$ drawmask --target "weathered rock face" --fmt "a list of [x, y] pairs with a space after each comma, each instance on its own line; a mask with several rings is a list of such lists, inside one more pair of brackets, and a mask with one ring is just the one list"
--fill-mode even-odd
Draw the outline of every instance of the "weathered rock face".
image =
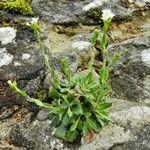
[[[149, 121], [150, 113], [150, 108], [146, 106], [143, 106], [138, 103], [129, 102], [124, 100], [112, 99], [113, 106], [110, 112], [110, 115], [112, 119], [112, 123], [106, 127], [97, 135], [95, 140], [90, 143], [86, 143], [82, 138], [82, 144], [78, 143], [79, 144], [73, 143], [67, 144], [60, 140], [54, 137], [53, 134], [54, 129], [52, 125], [50, 120], [45, 118], [46, 119], [42, 121], [38, 121], [37, 118], [32, 118], [31, 113], [27, 113], [27, 111], [22, 109], [22, 111], [14, 113], [17, 115], [16, 120], [13, 116], [12, 119], [5, 119], [0, 126], [1, 130], [0, 135], [1, 140], [7, 139], [7, 143], [8, 142], [16, 147], [19, 147], [23, 149], [34, 150], [64, 150], [62, 149], [69, 150], [81, 150], [85, 149], [90, 150], [97, 150], [95, 149], [102, 150], [130, 150], [134, 149], [146, 150], [150, 148], [150, 119]], [[21, 118], [17, 118], [21, 115], [25, 117]], [[15, 110], [18, 108], [14, 108]]]
[[[95, 149], [102, 150], [129, 150], [136, 149], [145, 150], [150, 149], [149, 135], [150, 133], [150, 119], [149, 121], [150, 113], [150, 108], [145, 106], [139, 106], [136, 104], [131, 103], [127, 103], [126, 102], [124, 106], [121, 106], [124, 101], [119, 101], [118, 99], [114, 101], [115, 109], [122, 109], [120, 110], [112, 110], [111, 116], [112, 120], [112, 124], [102, 130], [100, 134], [98, 135], [96, 140], [89, 144], [85, 144], [81, 146], [81, 150], [85, 149], [90, 150], [97, 150]], [[115, 103], [118, 103], [117, 106]]]
[[125, 97], [132, 101], [136, 101], [148, 103], [150, 102], [150, 87], [149, 82], [150, 84], [150, 77], [149, 79], [150, 73], [150, 48], [150, 38], [149, 36], [147, 37], [141, 37], [125, 41], [121, 43], [113, 45], [109, 48], [110, 53], [115, 52], [119, 52], [121, 55], [121, 59], [119, 63], [115, 66], [113, 70], [113, 74], [111, 80], [112, 86], [116, 94], [117, 94], [121, 97]]
[[61, 0], [53, 0], [49, 1], [37, 0], [33, 0], [32, 2], [32, 6], [35, 13], [40, 16], [45, 20], [49, 22], [49, 23], [60, 24], [70, 24], [74, 23], [93, 24], [99, 24], [99, 21], [101, 17], [102, 9], [107, 8], [107, 9], [111, 9], [113, 13], [117, 14], [116, 15], [114, 19], [117, 20], [125, 19], [131, 17], [134, 12], [140, 10], [140, 8], [144, 9], [148, 9], [148, 5], [149, 1], [139, 1], [133, 2], [135, 1], [111, 0], [83, 0], [76, 0], [72, 1], [68, 0], [63, 1]]
[[6, 80], [10, 74], [12, 74], [16, 75], [18, 79], [32, 79], [36, 77], [38, 75], [39, 71], [43, 69], [44, 67], [43, 58], [40, 54], [39, 50], [36, 45], [36, 42], [34, 36], [29, 30], [20, 28], [16, 29], [15, 29], [11, 27], [4, 27], [0, 28], [0, 43], [1, 41], [0, 55], [1, 59], [0, 60], [0, 80]]
[[[6, 82], [9, 79], [17, 78], [18, 84], [22, 87], [32, 96], [36, 94], [41, 88], [48, 89], [52, 85], [49, 74], [47, 75], [43, 58], [39, 51], [33, 32], [32, 32], [23, 25], [32, 19], [31, 17], [25, 17], [0, 11], [0, 150], [85, 150], [131, 150], [135, 149], [140, 150], [150, 150], [150, 110], [149, 106], [150, 102], [150, 26], [150, 20], [146, 15], [150, 1], [148, 0], [63, 0], [32, 0], [32, 6], [36, 15], [40, 17], [40, 23], [44, 34], [42, 34], [42, 41], [46, 48], [46, 52], [50, 59], [50, 65], [54, 67], [61, 78], [59, 61], [66, 56], [70, 58], [70, 67], [74, 72], [78, 69], [82, 75], [86, 74], [86, 67], [80, 66], [86, 66], [89, 60], [89, 50], [91, 33], [96, 29], [100, 29], [99, 23], [101, 17], [102, 9], [106, 8], [110, 9], [116, 14], [109, 33], [108, 33], [110, 42], [109, 51], [111, 57], [115, 51], [121, 53], [121, 60], [112, 68], [111, 77], [111, 82], [114, 93], [119, 99], [111, 99], [113, 106], [110, 111], [110, 115], [112, 119], [111, 124], [106, 127], [98, 134], [93, 142], [88, 143], [83, 139], [74, 143], [66, 143], [53, 136], [54, 127], [52, 125], [47, 112], [40, 110], [34, 105], [28, 105], [9, 88]], [[101, 61], [96, 60], [97, 66]], [[94, 79], [98, 78], [97, 72]], [[142, 15], [136, 16], [136, 14], [141, 14], [143, 11]]]

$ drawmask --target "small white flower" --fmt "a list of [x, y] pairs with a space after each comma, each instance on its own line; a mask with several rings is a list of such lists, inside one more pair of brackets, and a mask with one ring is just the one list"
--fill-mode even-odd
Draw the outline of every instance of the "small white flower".
[[31, 24], [36, 23], [38, 22], [39, 18], [37, 16], [36, 18], [32, 18], [31, 23]]
[[8, 80], [7, 83], [10, 84], [12, 83], [11, 80]]
[[112, 18], [116, 15], [109, 9], [105, 9], [103, 10], [102, 11], [102, 20], [104, 20], [104, 21], [110, 18]]

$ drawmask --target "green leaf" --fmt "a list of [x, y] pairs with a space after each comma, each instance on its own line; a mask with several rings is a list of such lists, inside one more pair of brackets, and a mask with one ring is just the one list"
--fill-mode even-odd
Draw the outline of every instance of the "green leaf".
[[[102, 33], [102, 39], [101, 39], [101, 49], [102, 49], [103, 56], [106, 49], [106, 45], [107, 45], [107, 36], [105, 32]], [[104, 57], [104, 56], [103, 57]]]
[[72, 106], [72, 112], [77, 115], [80, 114], [84, 113], [83, 112], [83, 110], [81, 104], [77, 104], [79, 105]]
[[101, 110], [109, 108], [113, 105], [112, 104], [111, 102], [107, 102], [99, 104], [99, 107], [98, 105], [97, 110]]
[[73, 131], [77, 128], [79, 120], [80, 120], [80, 116], [76, 121], [76, 122], [71, 125], [70, 130], [71, 131]]
[[68, 102], [71, 103], [73, 101], [74, 101], [75, 96], [74, 98], [74, 92], [70, 90], [69, 89], [67, 96], [66, 97]]
[[87, 94], [85, 94], [86, 100], [89, 102], [97, 100], [96, 99], [93, 94], [89, 93]]
[[74, 115], [73, 114], [71, 110], [69, 109], [71, 108], [68, 108], [67, 113], [70, 118]]
[[88, 84], [93, 81], [93, 75], [92, 71], [90, 71], [85, 78], [85, 79], [87, 83]]
[[15, 81], [11, 82], [10, 80], [9, 85], [11, 88], [12, 89], [18, 94], [21, 96], [26, 98], [29, 97], [26, 93], [26, 92], [22, 90], [17, 87], [17, 82]]
[[86, 120], [84, 123], [83, 129], [82, 127], [83, 136], [86, 136], [88, 132], [89, 128], [88, 122]]
[[52, 106], [50, 112], [50, 113], [57, 114], [61, 114], [62, 110], [59, 106]]
[[101, 117], [101, 119], [108, 121], [112, 120], [108, 117], [108, 112], [105, 110], [97, 110], [96, 108], [95, 112]]
[[63, 73], [66, 77], [69, 82], [72, 82], [73, 75], [71, 69], [69, 67], [69, 60], [66, 58], [65, 58], [61, 60], [61, 68]]
[[111, 24], [112, 18], [108, 18], [108, 19], [104, 21], [103, 31], [104, 30], [106, 33], [108, 31], [110, 24]]
[[87, 120], [87, 122], [90, 128], [94, 129], [96, 132], [98, 129], [98, 128], [96, 124], [92, 118], [93, 117], [86, 118]]
[[113, 65], [120, 59], [121, 55], [118, 53], [116, 53], [111, 60], [108, 66], [109, 69], [112, 65]]
[[72, 142], [76, 140], [79, 134], [80, 133], [76, 130], [72, 131], [67, 131], [66, 136], [67, 141]]
[[103, 67], [102, 69], [101, 67], [100, 74], [100, 79], [102, 83], [104, 83], [108, 80], [109, 76], [109, 69], [107, 67]]
[[99, 35], [99, 31], [97, 30], [96, 29], [93, 33], [91, 40], [92, 45], [95, 46]]
[[67, 127], [70, 122], [70, 119], [67, 113], [66, 113], [62, 119], [62, 121], [61, 125], [65, 127]]
[[53, 88], [53, 90], [52, 88], [49, 92], [49, 96], [56, 99], [59, 99], [61, 95], [60, 94], [57, 90]]
[[35, 98], [34, 103], [42, 108], [44, 105], [42, 101], [37, 99], [36, 100]]
[[57, 138], [64, 139], [65, 139], [66, 131], [67, 133], [66, 127], [62, 126], [58, 126], [60, 127], [57, 127], [54, 134]]
[[50, 114], [49, 113], [49, 118], [51, 118], [52, 122], [55, 127], [60, 126], [61, 122], [62, 122], [59, 117], [58, 115]]
[[89, 112], [87, 112], [84, 114], [86, 118], [91, 117], [91, 113]]
[[58, 77], [53, 69], [51, 69], [50, 72], [51, 72], [51, 76], [52, 80], [51, 80], [53, 84], [54, 88], [58, 89], [62, 89], [60, 87], [60, 82]]
[[67, 109], [68, 105], [69, 104], [65, 101], [63, 101], [60, 105], [61, 108], [63, 109]]
[[98, 114], [95, 113], [96, 118], [99, 123], [100, 123], [103, 128], [107, 123], [103, 120], [101, 118]]

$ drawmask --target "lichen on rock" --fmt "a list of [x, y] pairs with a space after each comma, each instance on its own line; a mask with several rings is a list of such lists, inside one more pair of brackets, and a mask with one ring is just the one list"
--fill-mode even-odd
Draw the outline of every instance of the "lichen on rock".
[[32, 9], [29, 3], [30, 0], [14, 0], [16, 1], [4, 2], [0, 2], [0, 10], [11, 12], [18, 12], [24, 15], [32, 15], [33, 11], [32, 13]]

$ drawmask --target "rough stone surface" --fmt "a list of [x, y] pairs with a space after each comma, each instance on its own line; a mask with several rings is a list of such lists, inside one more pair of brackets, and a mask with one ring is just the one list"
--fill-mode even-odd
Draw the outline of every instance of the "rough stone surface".
[[[55, 138], [53, 135], [54, 128], [53, 127], [50, 120], [48, 119], [41, 121], [37, 120], [37, 119], [32, 117], [32, 113], [28, 113], [24, 110], [22, 110], [22, 118], [5, 119], [0, 125], [1, 130], [0, 135], [1, 140], [7, 139], [9, 143], [16, 147], [25, 148], [29, 150], [47, 150], [51, 149], [62, 150], [81, 150], [85, 149], [90, 150], [116, 150], [114, 149], [121, 150], [133, 150], [134, 147], [141, 150], [145, 150], [149, 149], [150, 144], [149, 140], [150, 128], [150, 108], [142, 105], [138, 103], [129, 102], [124, 100], [115, 99], [111, 99], [114, 106], [111, 108], [110, 115], [112, 119], [112, 123], [106, 127], [96, 136], [95, 140], [88, 144], [83, 138], [82, 140], [82, 144], [77, 143], [71, 144], [67, 144], [60, 140]], [[19, 112], [18, 115], [19, 117]]]
[[[9, 75], [12, 73], [13, 74], [19, 79], [31, 79], [35, 78], [38, 74], [44, 67], [44, 63], [43, 58], [40, 53], [38, 48], [37, 48], [34, 36], [32, 32], [27, 29], [23, 28], [18, 28], [17, 30], [13, 30], [16, 34], [15, 40], [14, 37], [9, 35], [9, 36], [13, 38], [15, 42], [10, 41], [12, 40], [7, 39], [10, 42], [4, 43], [6, 44], [5, 46], [1, 46], [0, 51], [0, 80], [7, 80]], [[5, 41], [6, 40], [7, 36], [6, 37], [1, 36], [1, 41]], [[2, 30], [5, 28], [0, 28]]]
[[6, 45], [7, 44], [12, 43], [16, 36], [16, 29], [15, 29], [11, 27], [3, 27], [1, 28], [0, 29], [0, 42], [2, 45]]
[[[128, 107], [127, 109], [126, 104], [123, 106], [121, 106], [122, 101], [120, 101], [117, 105], [116, 102], [120, 100], [114, 100], [115, 107], [111, 110], [112, 112], [111, 111], [112, 124], [107, 127], [103, 129], [97, 137], [96, 140], [89, 144], [85, 143], [81, 146], [81, 150], [85, 149], [90, 150], [97, 150], [95, 149], [102, 150], [129, 150], [136, 149], [145, 150], [149, 149], [150, 144], [149, 140], [150, 128], [150, 119], [149, 121], [150, 113], [150, 108], [145, 106], [138, 106], [138, 104], [131, 103], [127, 103]], [[118, 111], [115, 109], [120, 109], [119, 107], [121, 107], [121, 111], [119, 110]]]
[[[147, 81], [149, 84], [150, 80], [147, 77], [150, 75], [149, 54], [150, 41], [150, 37], [144, 36], [146, 37], [141, 37], [125, 41], [121, 43], [114, 45], [110, 46], [109, 51], [110, 53], [114, 52], [119, 52], [121, 55], [121, 59], [118, 64], [114, 67], [112, 72], [111, 83], [114, 90], [116, 94], [117, 94], [121, 97], [125, 97], [132, 101], [137, 101], [142, 102], [149, 103], [148, 101], [150, 100], [148, 87], [144, 85]], [[147, 79], [146, 81], [145, 83], [145, 79]]]
[[5, 48], [0, 48], [0, 59], [1, 57], [0, 62], [0, 67], [7, 65], [9, 65], [13, 60], [13, 55], [9, 53], [7, 53]]
[[[54, 137], [54, 128], [51, 123], [50, 119], [45, 111], [41, 110], [33, 104], [27, 103], [10, 89], [6, 81], [9, 79], [17, 79], [18, 85], [24, 89], [31, 97], [35, 97], [37, 93], [44, 89], [48, 90], [52, 86], [51, 77], [45, 70], [45, 66], [42, 55], [40, 53], [33, 33], [30, 29], [25, 27], [26, 22], [32, 21], [33, 16], [27, 17], [0, 11], [0, 150], [89, 150], [150, 150], [150, 71], [150, 36], [150, 21], [148, 16], [150, 3], [149, 0], [32, 0], [32, 5], [35, 16], [40, 18], [40, 23], [42, 32], [41, 35], [42, 42], [46, 45], [45, 51], [50, 59], [50, 64], [56, 71], [59, 77], [61, 77], [59, 61], [66, 56], [70, 58], [70, 67], [74, 72], [78, 71], [83, 76], [87, 74], [87, 65], [90, 58], [89, 51], [91, 33], [96, 29], [101, 29], [102, 24], [101, 22], [102, 9], [110, 9], [116, 15], [108, 33], [109, 41], [109, 53], [111, 57], [115, 51], [121, 53], [121, 60], [112, 69], [110, 79], [114, 93], [110, 98], [113, 104], [110, 111], [112, 122], [99, 133], [91, 143], [87, 143], [85, 139], [72, 143], [67, 143]], [[96, 55], [96, 59], [94, 63], [96, 70], [94, 77], [94, 81], [98, 79], [98, 74], [96, 73], [100, 67], [102, 58], [96, 53], [101, 50], [97, 47], [95, 48], [99, 51], [94, 51]], [[115, 100], [112, 96], [121, 98]]]
[[72, 2], [73, 1], [66, 0], [68, 1], [63, 1], [59, 0], [55, 1], [49, 1], [33, 0], [32, 2], [32, 6], [35, 13], [40, 16], [45, 20], [51, 23], [59, 24], [74, 23], [80, 23], [80, 22], [84, 24], [98, 24], [101, 16], [101, 12], [102, 8], [111, 8], [112, 10], [116, 15], [115, 19], [124, 19], [129, 17], [133, 14], [129, 10], [124, 7], [120, 5], [118, 0], [112, 1], [96, 1], [88, 0], [80, 1], [76, 0]]
[[34, 120], [31, 124], [29, 118], [28, 120], [13, 127], [11, 131], [9, 136], [10, 136], [11, 143], [17, 146], [21, 146], [24, 147], [29, 150], [35, 150], [33, 149], [42, 150], [46, 150], [50, 149], [52, 150], [56, 149], [59, 150], [63, 150], [64, 146], [64, 145], [61, 140], [57, 139], [54, 137], [52, 135], [53, 130], [54, 130], [51, 124], [50, 120], [44, 121], [46, 122], [40, 122], [42, 121]]
[[37, 119], [40, 120], [44, 120], [48, 118], [48, 112], [41, 110], [40, 110], [37, 115]]

